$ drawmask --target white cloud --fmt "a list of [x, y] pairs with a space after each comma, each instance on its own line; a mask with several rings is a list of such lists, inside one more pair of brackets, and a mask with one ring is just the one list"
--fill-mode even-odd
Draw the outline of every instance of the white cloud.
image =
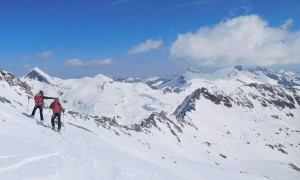
[[212, 3], [215, 1], [213, 0], [194, 0], [192, 1], [186, 1], [181, 4], [176, 4], [173, 6], [167, 8], [161, 11], [161, 12], [170, 11], [178, 9], [185, 8], [192, 6], [200, 5], [204, 6], [202, 5], [207, 5]]
[[32, 58], [33, 56], [30, 54], [25, 54], [27, 55], [23, 55], [22, 58], [22, 59], [27, 60]]
[[94, 66], [109, 65], [114, 63], [114, 62], [113, 58], [105, 58], [107, 59], [95, 60], [84, 62], [80, 59], [70, 59], [65, 61], [65, 64], [71, 66]]
[[73, 66], [82, 66], [85, 64], [79, 59], [68, 59], [70, 60], [66, 60], [65, 63], [66, 65]]
[[102, 10], [103, 10], [115, 7], [121, 5], [130, 1], [131, 0], [117, 0], [110, 3], [110, 4], [104, 7], [102, 7], [98, 9], [91, 11], [90, 10], [89, 14], [93, 13], [91, 14], [97, 13]]
[[89, 65], [109, 65], [114, 63], [113, 59], [111, 58], [105, 58], [107, 59], [99, 60], [94, 60], [87, 63]]
[[238, 64], [245, 65], [270, 65], [281, 64], [300, 63], [300, 53], [299, 49], [300, 45], [300, 31], [291, 32], [279, 27], [269, 27], [267, 22], [256, 15], [251, 15], [247, 16], [240, 16], [220, 23], [212, 27], [203, 27], [194, 33], [189, 32], [185, 34], [179, 34], [175, 42], [172, 43], [170, 50], [171, 57], [181, 58], [198, 63], [199, 65], [220, 67], [231, 66]]
[[112, 2], [110, 5], [110, 7], [116, 6], [127, 2], [130, 0], [119, 0]]
[[281, 27], [282, 29], [286, 30], [293, 24], [293, 20], [291, 19], [287, 19]]
[[162, 40], [161, 39], [157, 40], [153, 40], [149, 39], [148, 40], [136, 46], [131, 49], [130, 49], [128, 53], [131, 54], [137, 54], [141, 53], [155, 49], [159, 48], [162, 44]]
[[229, 12], [230, 17], [232, 17], [240, 15], [246, 15], [252, 12], [252, 7], [248, 5], [242, 5], [244, 6], [235, 7], [231, 10]]
[[49, 58], [53, 56], [54, 54], [52, 50], [46, 50], [48, 51], [44, 51], [38, 54], [39, 57], [45, 58]]

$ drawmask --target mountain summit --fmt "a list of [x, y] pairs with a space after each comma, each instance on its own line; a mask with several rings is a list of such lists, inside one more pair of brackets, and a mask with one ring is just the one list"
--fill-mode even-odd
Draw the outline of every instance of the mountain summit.
[[47, 80], [51, 77], [50, 76], [37, 67], [35, 67], [31, 70], [30, 71], [30, 72], [23, 77], [30, 80], [36, 80], [40, 82], [47, 83], [45, 84], [49, 84], [51, 83]]

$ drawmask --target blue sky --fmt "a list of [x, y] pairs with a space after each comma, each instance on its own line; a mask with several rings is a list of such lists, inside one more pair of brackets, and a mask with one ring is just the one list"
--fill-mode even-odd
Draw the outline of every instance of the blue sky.
[[0, 0], [0, 55], [1, 67], [19, 76], [23, 75], [33, 67], [37, 66], [52, 76], [67, 78], [101, 73], [110, 76], [134, 76], [141, 77], [176, 73], [180, 73], [190, 66], [205, 72], [209, 72], [238, 64], [249, 66], [270, 66], [278, 69], [282, 68], [299, 71], [300, 57], [299, 51], [300, 47], [300, 2], [296, 0], [275, 1], [271, 0], [260, 1], [256, 0], [63, 0]]

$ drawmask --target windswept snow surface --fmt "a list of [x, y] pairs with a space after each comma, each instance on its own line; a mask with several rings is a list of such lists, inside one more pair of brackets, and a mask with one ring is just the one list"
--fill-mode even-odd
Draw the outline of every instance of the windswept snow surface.
[[[21, 78], [31, 86], [31, 92], [27, 86], [5, 72], [0, 71], [0, 179], [109, 179], [180, 179], [191, 180], [208, 179], [265, 180], [272, 179], [277, 180], [284, 179], [295, 180], [300, 178], [300, 97], [299, 89], [282, 87], [274, 82], [267, 84], [273, 80], [265, 78], [263, 82], [246, 72], [234, 72], [239, 75], [218, 76], [209, 79], [197, 72], [187, 72], [180, 77], [179, 87], [160, 84], [158, 89], [152, 88], [143, 83], [127, 83], [114, 81], [110, 78], [100, 75], [78, 79], [63, 80], [49, 76], [41, 70], [34, 68], [42, 76], [37, 79], [31, 78]], [[44, 90], [47, 96], [59, 97], [68, 112], [62, 117], [64, 126], [60, 134], [49, 129], [51, 112], [48, 108], [44, 110], [45, 121], [43, 125], [38, 125], [38, 109], [34, 118], [28, 117], [33, 107], [33, 95], [40, 90]], [[170, 81], [176, 82], [179, 78], [175, 78]], [[48, 105], [52, 100], [45, 100]]]
[[[64, 117], [65, 126], [65, 130], [63, 130], [61, 135], [53, 131], [49, 128], [36, 124], [35, 119], [29, 118], [12, 108], [3, 108], [1, 105], [1, 118], [2, 118], [0, 135], [1, 139], [0, 162], [0, 179], [94, 179], [181, 179], [167, 169], [155, 165], [149, 162], [135, 156], [134, 152], [125, 151], [126, 147], [120, 148], [117, 142], [113, 142], [112, 134], [104, 132], [97, 128], [96, 133], [90, 133], [68, 124], [68, 116]], [[15, 115], [10, 117], [3, 114], [3, 110], [9, 114]], [[49, 119], [46, 123], [48, 125]]]

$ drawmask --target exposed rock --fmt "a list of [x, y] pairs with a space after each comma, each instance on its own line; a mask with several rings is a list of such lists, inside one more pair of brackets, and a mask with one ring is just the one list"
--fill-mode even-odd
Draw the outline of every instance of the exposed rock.
[[295, 94], [294, 93], [294, 97], [296, 101], [298, 104], [299, 106], [300, 104], [300, 96], [299, 96]]
[[164, 94], [171, 93], [172, 93], [172, 89], [168, 87], [163, 90]]
[[223, 104], [229, 108], [233, 106], [232, 105], [229, 98], [228, 97], [225, 93], [220, 90], [215, 91], [214, 93], [210, 93], [207, 89], [203, 87], [200, 92], [203, 96], [204, 97], [207, 99], [211, 100], [213, 102], [218, 105], [222, 102], [225, 103]]
[[243, 69], [244, 68], [240, 65], [237, 65], [233, 68], [236, 69], [238, 71], [242, 71]]
[[247, 71], [251, 72], [255, 74], [259, 74], [260, 72], [270, 78], [276, 81], [277, 81], [277, 83], [283, 86], [290, 87], [296, 86], [300, 86], [299, 79], [299, 77], [295, 76], [295, 77], [285, 74], [286, 73], [275, 72], [269, 69], [265, 68], [258, 67], [254, 69], [248, 69]]
[[176, 88], [172, 90], [174, 91], [173, 92], [178, 94], [183, 90], [178, 89], [180, 88]]
[[283, 109], [283, 108], [287, 107], [291, 109], [295, 109], [295, 105], [293, 103], [289, 103], [289, 102], [282, 100], [279, 99], [275, 100], [269, 100], [277, 107], [279, 107]]
[[11, 87], [14, 86], [18, 86], [23, 90], [29, 95], [29, 97], [33, 95], [31, 91], [31, 89], [29, 85], [27, 83], [23, 82], [17, 78], [12, 74], [8, 72], [6, 72], [1, 69], [0, 70], [0, 80], [3, 80], [7, 82]]
[[182, 76], [178, 78], [177, 83], [178, 86], [182, 85], [187, 83], [187, 82], [184, 77], [185, 76]]
[[[177, 132], [180, 133], [182, 133], [182, 129], [176, 124], [175, 124], [173, 120], [172, 120], [167, 117], [165, 112], [161, 112], [159, 113], [153, 113], [146, 119], [141, 123], [141, 128], [145, 128], [150, 129], [148, 128], [154, 127], [161, 131], [160, 127], [158, 126], [158, 122], [163, 123], [161, 124], [166, 124], [171, 133], [177, 138], [178, 142], [180, 142], [180, 140], [177, 134], [175, 133]], [[176, 130], [176, 132], [174, 131]]]
[[278, 149], [277, 150], [285, 154], [288, 154], [286, 151], [280, 148]]
[[1, 97], [0, 95], [0, 102], [4, 103], [8, 103], [11, 104], [11, 101], [10, 101], [4, 97]]
[[269, 148], [274, 149], [274, 146], [269, 144], [266, 144], [266, 146], [271, 147]]
[[[250, 108], [250, 109], [254, 107], [253, 103], [250, 101], [246, 95], [246, 94], [243, 89], [239, 88], [238, 89], [231, 93], [229, 97], [234, 103], [240, 106]], [[255, 98], [255, 97], [251, 95], [253, 94], [249, 94], [249, 96]]]
[[164, 84], [172, 80], [173, 79], [167, 78], [158, 78], [153, 80], [148, 80], [144, 83], [146, 84], [153, 89], [159, 89], [156, 87]]
[[271, 115], [272, 118], [279, 119], [279, 116], [277, 115]]
[[[251, 83], [247, 85], [246, 86], [257, 89], [260, 93], [263, 96], [258, 96], [257, 94], [249, 93], [249, 96], [253, 98], [255, 100], [259, 100], [262, 105], [262, 106], [267, 107], [269, 103], [270, 104], [282, 109], [287, 108], [292, 109], [296, 109], [295, 104], [295, 100], [297, 100], [296, 96], [297, 90], [292, 88], [287, 88], [280, 86], [276, 86], [267, 84], [263, 84]], [[241, 103], [240, 101], [234, 101], [237, 105], [244, 104], [249, 104], [249, 98], [245, 97], [241, 99]], [[290, 95], [286, 92], [293, 92], [294, 94], [295, 99], [294, 101], [294, 97]], [[252, 106], [247, 106], [250, 107]]]
[[213, 145], [209, 142], [203, 142], [209, 147]]
[[275, 148], [279, 151], [285, 154], [289, 154], [282, 148], [286, 148], [281, 144], [277, 144], [273, 145], [267, 144], [265, 145], [271, 148], [271, 149], [275, 149]]
[[223, 155], [224, 154], [219, 154], [221, 157], [227, 159], [227, 156]]
[[187, 96], [183, 102], [182, 102], [180, 106], [179, 105], [173, 114], [176, 116], [177, 119], [181, 119], [181, 120], [185, 118], [187, 112], [195, 111], [195, 102], [200, 99], [201, 89], [198, 89], [191, 94], [192, 95]]
[[70, 111], [66, 112], [72, 115], [79, 115], [79, 112]]
[[45, 84], [50, 84], [50, 83], [45, 77], [35, 70], [34, 69], [26, 75], [25, 78], [31, 79], [35, 79], [39, 81], [40, 82], [47, 83]]
[[207, 88], [202, 87], [201, 89], [199, 88], [194, 91], [191, 95], [187, 96], [183, 102], [178, 106], [173, 114], [175, 115], [177, 119], [181, 119], [181, 121], [185, 117], [187, 112], [195, 111], [196, 109], [196, 102], [198, 99], [199, 101], [201, 96], [204, 98], [209, 100], [213, 102], [214, 104], [218, 105], [222, 103], [227, 107], [229, 108], [233, 106], [232, 105], [230, 101], [230, 98], [223, 92], [221, 90], [213, 89], [214, 92], [213, 93], [209, 92]]
[[291, 163], [288, 165], [293, 169], [299, 172], [300, 172], [300, 168], [299, 168], [295, 165]]

